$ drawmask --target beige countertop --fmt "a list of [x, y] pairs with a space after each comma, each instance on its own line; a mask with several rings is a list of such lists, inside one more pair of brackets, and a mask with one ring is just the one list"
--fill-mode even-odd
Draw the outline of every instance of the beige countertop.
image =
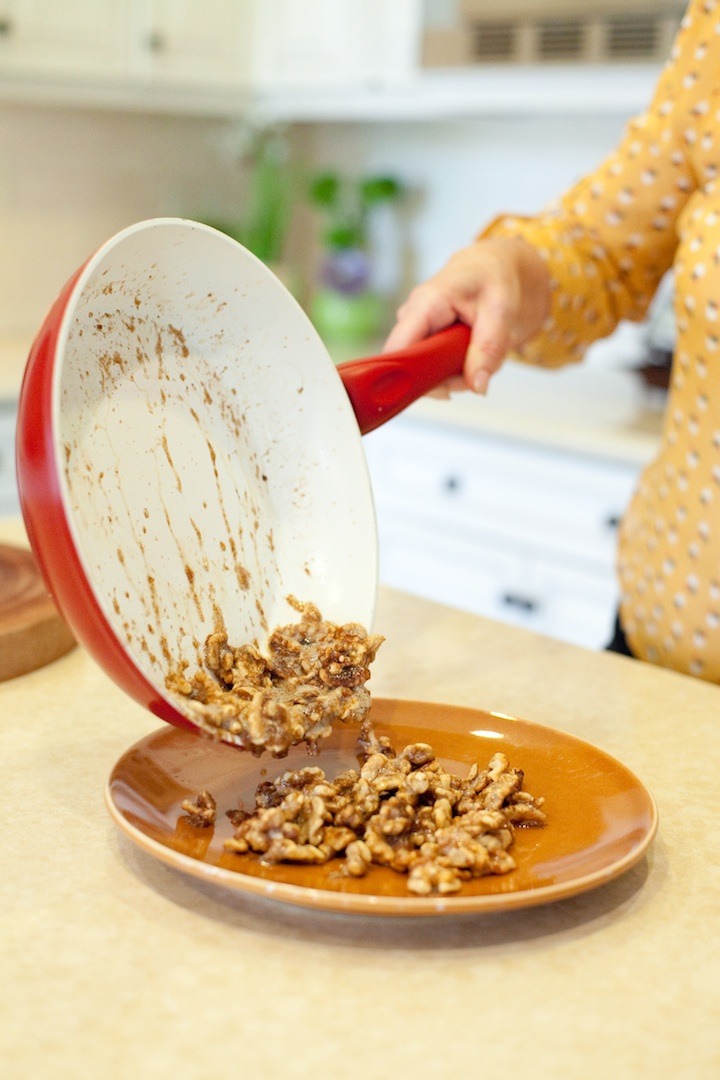
[[[408, 920], [317, 913], [224, 891], [157, 862], [116, 831], [103, 804], [103, 788], [113, 764], [131, 744], [160, 724], [120, 692], [79, 648], [44, 670], [0, 685], [0, 730], [3, 788], [2, 956], [0, 1058], [8, 1075], [56, 1080], [147, 1078], [181, 1080], [233, 1077], [292, 1078], [331, 1076], [345, 1080], [497, 1075], [576, 1080], [577, 1076], [627, 1078], [646, 1076], [709, 1080], [720, 1075], [720, 835], [713, 823], [720, 755], [720, 688], [613, 655], [597, 654], [389, 591], [381, 592], [375, 627], [387, 636], [371, 682], [375, 694], [478, 706], [544, 723], [589, 740], [623, 761], [649, 786], [660, 808], [660, 830], [648, 857], [615, 882], [559, 903], [515, 912]], [[3, 524], [0, 539], [17, 542], [23, 535], [18, 523]]]

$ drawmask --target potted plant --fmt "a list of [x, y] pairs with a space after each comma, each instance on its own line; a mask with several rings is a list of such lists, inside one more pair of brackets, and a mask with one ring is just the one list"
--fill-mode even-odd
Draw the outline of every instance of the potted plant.
[[296, 178], [288, 164], [289, 150], [281, 131], [269, 128], [254, 133], [242, 157], [245, 174], [245, 188], [241, 214], [236, 218], [205, 218], [206, 222], [240, 242], [282, 278], [288, 277], [284, 266], [286, 237], [292, 213]]
[[317, 285], [311, 300], [310, 315], [321, 336], [331, 342], [355, 344], [373, 339], [383, 332], [387, 317], [387, 299], [373, 289], [369, 229], [369, 222], [373, 211], [381, 204], [397, 202], [404, 192], [400, 181], [391, 176], [347, 177], [337, 172], [323, 172], [312, 178], [309, 189], [309, 199], [325, 219], [320, 234], [322, 254]]

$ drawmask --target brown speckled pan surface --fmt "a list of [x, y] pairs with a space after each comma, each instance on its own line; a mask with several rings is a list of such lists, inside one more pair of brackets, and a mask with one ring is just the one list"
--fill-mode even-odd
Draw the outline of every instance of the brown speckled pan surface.
[[[518, 868], [506, 875], [481, 878], [464, 884], [461, 892], [448, 897], [417, 897], [407, 893], [405, 876], [376, 866], [363, 879], [340, 876], [337, 861], [323, 866], [263, 865], [259, 858], [225, 853], [222, 842], [233, 833], [224, 811], [236, 807], [240, 797], [251, 807], [256, 784], [289, 768], [317, 763], [330, 777], [357, 764], [354, 751], [357, 729], [339, 726], [314, 759], [300, 748], [281, 761], [253, 756], [189, 732], [166, 727], [146, 737], [122, 755], [109, 778], [106, 796], [111, 815], [122, 831], [147, 852], [182, 871], [230, 889], [262, 895], [278, 901], [330, 911], [397, 916], [421, 916], [516, 909], [566, 898], [611, 881], [640, 861], [651, 843], [658, 823], [654, 801], [645, 787], [624, 765], [592, 745], [557, 730], [483, 710], [404, 700], [376, 699], [370, 712], [377, 734], [388, 734], [398, 750], [412, 741], [430, 742], [445, 766], [463, 777], [475, 760], [483, 767], [494, 752], [502, 749], [512, 765], [524, 769], [526, 790], [545, 797], [549, 823], [543, 828], [518, 828], [512, 851]], [[218, 821], [213, 829], [191, 827], [181, 810], [182, 800], [207, 788], [218, 801]]]

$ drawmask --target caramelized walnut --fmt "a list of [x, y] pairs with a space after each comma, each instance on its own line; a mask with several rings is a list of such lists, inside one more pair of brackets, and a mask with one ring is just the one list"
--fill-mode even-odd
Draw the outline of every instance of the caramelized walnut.
[[357, 623], [338, 625], [323, 620], [316, 606], [288, 597], [289, 603], [300, 613], [300, 622], [275, 629], [269, 637], [266, 656], [255, 643], [232, 647], [223, 629], [208, 636], [204, 652], [205, 668], [188, 677], [186, 663], [167, 676], [166, 687], [180, 698], [200, 727], [259, 755], [266, 750], [273, 756], [284, 757], [291, 746], [305, 741], [312, 751], [331, 731], [334, 722], [362, 723], [370, 709], [370, 695], [365, 685], [370, 676], [370, 666], [383, 639], [380, 635], [370, 635]]
[[522, 790], [523, 772], [510, 766], [505, 755], [496, 753], [482, 772], [475, 763], [464, 780], [446, 771], [427, 743], [410, 744], [397, 754], [387, 738], [376, 736], [367, 720], [362, 726], [357, 746], [360, 770], [348, 770], [331, 781], [318, 766], [288, 771], [257, 786], [253, 814], [239, 813], [234, 836], [225, 843], [227, 851], [258, 854], [266, 862], [289, 861], [316, 865], [342, 855], [341, 872], [353, 877], [364, 876], [374, 863], [407, 874], [407, 889], [416, 895], [449, 894], [459, 891], [464, 881], [489, 874], [505, 874], [516, 867], [510, 851], [516, 826], [545, 824], [543, 801]]
[[214, 824], [216, 820], [217, 808], [216, 799], [208, 792], [203, 790], [196, 796], [194, 801], [190, 799], [184, 800], [181, 805], [192, 825], [199, 827], [208, 827]]

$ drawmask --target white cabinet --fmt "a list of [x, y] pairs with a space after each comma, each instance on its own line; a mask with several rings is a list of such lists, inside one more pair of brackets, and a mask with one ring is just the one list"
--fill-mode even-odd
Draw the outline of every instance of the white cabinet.
[[132, 12], [131, 27], [130, 74], [151, 82], [214, 87], [240, 87], [249, 80], [252, 70], [252, 6], [249, 0], [204, 0], [201, 5], [194, 0], [136, 0], [131, 4]]
[[138, 83], [175, 81], [187, 85], [240, 85], [247, 74], [248, 30], [249, 0], [204, 0], [202, 6], [189, 0], [62, 0], [0, 0], [0, 74], [44, 78], [63, 77], [70, 81], [106, 80]]
[[459, 429], [402, 416], [364, 438], [378, 515], [381, 580], [386, 584], [586, 646], [599, 648], [609, 639], [617, 603], [614, 569], [618, 521], [637, 481], [638, 466]]
[[414, 72], [420, 61], [422, 20], [422, 0], [313, 0], [271, 0], [254, 0], [252, 17], [254, 42], [254, 83], [257, 88], [272, 90], [293, 86], [310, 87], [330, 84], [348, 88], [394, 81]]
[[111, 0], [18, 0], [0, 0], [0, 73], [42, 77], [53, 76], [70, 76], [75, 79], [100, 78], [116, 78], [126, 75], [130, 19], [128, 4]]
[[569, 113], [630, 115], [644, 107], [658, 74], [656, 63], [543, 65], [541, 79], [533, 65], [478, 64], [470, 68], [425, 70], [422, 63], [426, 0], [202, 0], [0, 0], [0, 97], [42, 103], [160, 109], [216, 115], [250, 113], [256, 122], [456, 119], [461, 116]]
[[47, 94], [85, 85], [88, 103], [92, 103], [92, 82], [102, 90], [115, 85], [119, 101], [126, 102], [135, 94], [139, 103], [156, 100], [158, 90], [187, 90], [210, 93], [226, 92], [228, 102], [243, 100], [250, 94], [301, 88], [357, 90], [399, 80], [416, 70], [420, 53], [422, 0], [322, 0], [148, 0], [0, 0], [0, 87], [14, 79]]

